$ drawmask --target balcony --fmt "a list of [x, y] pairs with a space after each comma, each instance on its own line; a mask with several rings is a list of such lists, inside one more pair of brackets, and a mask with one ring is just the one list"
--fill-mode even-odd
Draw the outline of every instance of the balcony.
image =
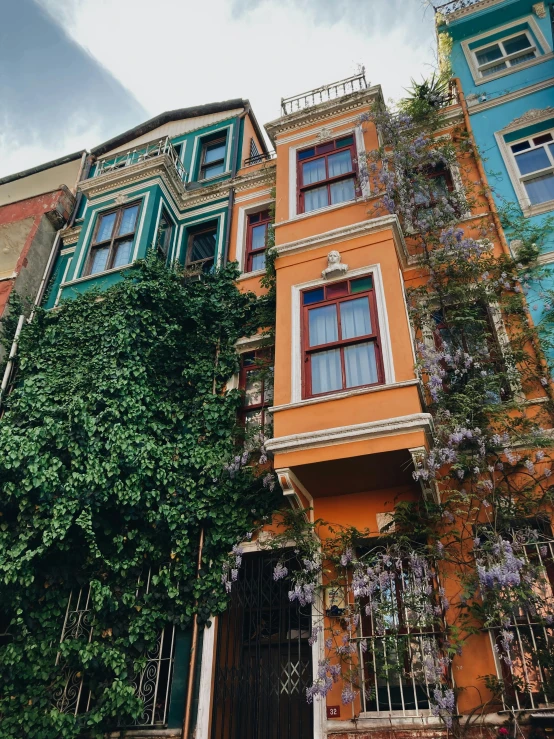
[[450, 15], [459, 11], [463, 11], [468, 9], [475, 5], [479, 5], [483, 3], [483, 0], [449, 0], [451, 1], [438, 5], [433, 3], [434, 11], [444, 16]]
[[269, 162], [275, 159], [276, 155], [274, 151], [272, 151], [265, 153], [260, 153], [250, 157], [244, 159], [243, 164], [243, 168], [247, 168], [264, 162]]
[[110, 154], [98, 161], [93, 176], [79, 183], [79, 189], [89, 197], [95, 197], [108, 191], [142, 179], [149, 178], [155, 175], [162, 176], [165, 183], [176, 197], [184, 195], [187, 177], [187, 172], [169, 138], [165, 137], [141, 146], [137, 146], [114, 154]]
[[282, 115], [286, 116], [316, 105], [330, 101], [352, 93], [367, 89], [368, 85], [365, 76], [365, 67], [360, 73], [351, 77], [287, 98], [281, 98]]

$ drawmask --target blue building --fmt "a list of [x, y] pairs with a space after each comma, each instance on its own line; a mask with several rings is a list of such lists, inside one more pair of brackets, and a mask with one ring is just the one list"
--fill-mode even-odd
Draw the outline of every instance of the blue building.
[[[458, 78], [466, 100], [472, 129], [493, 195], [499, 208], [512, 204], [532, 225], [543, 226], [554, 213], [554, 63], [553, 42], [554, 0], [456, 0], [436, 7], [439, 44], [443, 58], [450, 61], [452, 76]], [[554, 231], [548, 228], [539, 261], [551, 275], [554, 287]], [[529, 304], [535, 321], [539, 323], [545, 308], [540, 286], [534, 285], [529, 294]], [[515, 257], [520, 241], [508, 232], [506, 236]]]

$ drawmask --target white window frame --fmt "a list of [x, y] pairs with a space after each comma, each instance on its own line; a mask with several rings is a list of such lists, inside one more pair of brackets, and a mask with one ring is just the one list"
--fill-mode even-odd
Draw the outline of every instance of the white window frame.
[[[548, 56], [552, 56], [552, 49], [533, 16], [525, 16], [512, 23], [496, 28], [495, 33], [506, 32], [506, 35], [494, 41], [486, 42], [487, 37], [491, 36], [491, 30], [465, 40], [460, 44], [472, 75], [475, 85], [482, 85], [499, 78], [544, 61]], [[494, 74], [483, 76], [481, 72], [481, 67], [489, 65], [479, 65], [475, 53], [495, 44], [499, 44], [521, 34], [526, 34], [532, 45], [528, 50], [509, 55], [490, 63], [490, 67], [503, 61], [508, 61], [508, 66]], [[535, 51], [535, 58], [513, 66], [509, 64], [510, 59], [516, 58], [523, 53], [527, 53], [532, 47]], [[483, 45], [478, 49], [470, 48], [470, 44], [472, 45], [483, 38]], [[529, 27], [515, 32], [514, 27], [521, 25], [525, 24]]]
[[[505, 134], [514, 132], [510, 127], [495, 133], [495, 138], [522, 211], [525, 216], [537, 215], [554, 210], [554, 199], [535, 204], [531, 203], [525, 187], [525, 182], [550, 173], [554, 173], [554, 157], [546, 145], [547, 155], [552, 163], [551, 167], [525, 175], [521, 175], [516, 161], [516, 156], [510, 147], [514, 145], [551, 132], [554, 139], [554, 127], [538, 131], [530, 136], [523, 136], [508, 143], [505, 139]], [[533, 124], [552, 119], [553, 117], [552, 109], [546, 109], [543, 116], [538, 117], [533, 120]]]
[[[377, 316], [380, 334], [382, 358], [384, 373], [384, 382], [377, 387], [382, 388], [395, 383], [395, 376], [388, 316], [383, 285], [383, 280], [380, 265], [375, 264], [364, 267], [350, 270], [334, 280], [318, 279], [292, 286], [292, 315], [291, 398], [290, 403], [302, 402], [302, 384], [303, 352], [301, 332], [301, 294], [305, 289], [313, 288], [362, 276], [372, 275], [377, 309]], [[322, 396], [322, 400], [331, 400], [335, 398], [358, 394], [361, 388], [339, 390]]]
[[[524, 30], [499, 39], [483, 46], [472, 50], [475, 57], [478, 72], [481, 78], [490, 78], [496, 74], [496, 71], [489, 75], [486, 74], [486, 70], [493, 68], [503, 62], [506, 66], [500, 71], [504, 71], [518, 65], [513, 63], [517, 58], [533, 52], [535, 58], [540, 55], [540, 51], [528, 31]], [[522, 35], [525, 35], [530, 45], [518, 52], [508, 53], [504, 45], [507, 41]], [[498, 46], [502, 54], [500, 58], [479, 65], [477, 54], [487, 50], [495, 46]]]
[[[354, 136], [358, 174], [362, 174], [365, 168], [366, 154], [363, 136], [363, 131], [361, 125], [347, 127], [343, 129], [333, 128], [330, 134], [324, 139], [320, 136], [324, 131], [328, 133], [330, 127], [326, 126], [320, 132], [314, 131], [315, 135], [299, 144], [289, 148], [289, 220], [310, 217], [330, 210], [349, 206], [370, 196], [369, 184], [366, 177], [360, 178], [361, 197], [357, 196], [352, 200], [343, 203], [333, 204], [307, 212], [297, 213], [298, 202], [297, 191], [298, 186], [297, 167], [297, 155], [298, 151], [330, 141], [350, 135]], [[339, 127], [343, 122], [338, 122]]]

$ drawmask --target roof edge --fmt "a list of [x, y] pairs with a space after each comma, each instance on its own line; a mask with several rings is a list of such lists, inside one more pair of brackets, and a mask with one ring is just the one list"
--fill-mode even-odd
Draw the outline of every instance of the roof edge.
[[86, 153], [86, 149], [76, 152], [28, 169], [0, 178], [0, 186], [41, 172], [79, 159]]

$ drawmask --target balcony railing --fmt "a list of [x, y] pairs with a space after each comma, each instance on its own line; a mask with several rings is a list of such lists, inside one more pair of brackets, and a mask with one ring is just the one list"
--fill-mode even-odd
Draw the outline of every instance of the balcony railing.
[[275, 151], [264, 153], [260, 153], [256, 155], [244, 159], [243, 164], [244, 168], [252, 166], [260, 163], [264, 161], [270, 161], [275, 158]]
[[142, 147], [138, 147], [121, 152], [115, 156], [111, 156], [98, 162], [94, 176], [96, 177], [122, 169], [145, 161], [164, 156], [168, 157], [182, 182], [186, 182], [187, 173], [179, 156], [168, 137], [165, 137], [150, 143]]
[[287, 115], [321, 103], [329, 101], [357, 91], [364, 90], [368, 87], [365, 77], [365, 67], [360, 73], [351, 77], [287, 98], [281, 98], [282, 115]]
[[448, 15], [457, 11], [465, 9], [482, 2], [482, 0], [449, 0], [451, 1], [446, 3], [440, 4], [433, 4], [436, 13], [440, 13], [443, 15]]

